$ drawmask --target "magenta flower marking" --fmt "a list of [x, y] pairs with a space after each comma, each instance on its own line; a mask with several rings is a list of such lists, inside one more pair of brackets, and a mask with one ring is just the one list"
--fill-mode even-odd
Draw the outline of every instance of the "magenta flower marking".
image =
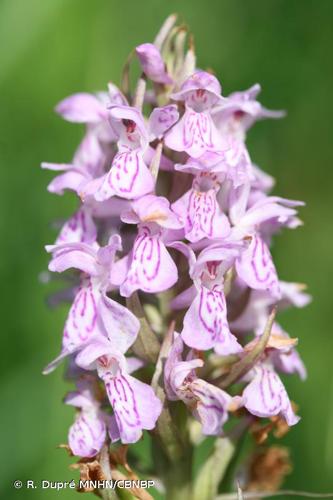
[[121, 295], [128, 297], [136, 290], [140, 289], [146, 292], [151, 293], [160, 292], [169, 288], [174, 285], [178, 278], [177, 268], [167, 250], [165, 245], [162, 240], [162, 231], [158, 230], [153, 230], [149, 225], [143, 225], [139, 227], [139, 232], [134, 243], [133, 249], [127, 260], [127, 275], [125, 281], [121, 284], [120, 289]]
[[132, 151], [125, 149], [119, 152], [114, 158], [110, 172], [105, 178], [101, 186], [95, 195], [97, 201], [102, 201], [112, 196], [116, 195], [128, 199], [133, 199], [148, 193], [154, 189], [154, 181], [152, 176], [144, 162], [141, 151]]
[[230, 231], [230, 227], [229, 222], [226, 216], [221, 210], [217, 201], [216, 195], [220, 188], [217, 175], [205, 173], [200, 173], [194, 179], [192, 189], [176, 202], [172, 206], [173, 210], [184, 220], [185, 226], [185, 236], [191, 242], [196, 242], [203, 238], [221, 238], [227, 236]]
[[206, 152], [223, 150], [223, 144], [221, 138], [216, 129], [209, 112], [205, 111], [198, 113], [191, 109], [187, 108], [183, 117], [169, 132], [167, 132], [165, 141], [167, 146], [177, 151], [184, 151], [192, 157], [194, 158], [198, 158], [205, 154]]

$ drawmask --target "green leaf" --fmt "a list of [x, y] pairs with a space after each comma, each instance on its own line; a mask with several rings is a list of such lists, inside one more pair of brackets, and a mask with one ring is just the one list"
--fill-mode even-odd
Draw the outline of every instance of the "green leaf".
[[194, 483], [193, 500], [210, 500], [216, 497], [219, 484], [223, 478], [226, 470], [234, 453], [235, 446], [231, 439], [224, 437], [216, 439], [212, 452], [199, 470]]

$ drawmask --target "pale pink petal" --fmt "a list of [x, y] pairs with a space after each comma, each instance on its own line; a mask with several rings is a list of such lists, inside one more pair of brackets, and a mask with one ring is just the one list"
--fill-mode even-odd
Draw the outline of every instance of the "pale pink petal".
[[65, 190], [70, 190], [79, 193], [80, 187], [83, 183], [87, 180], [85, 175], [81, 172], [77, 170], [73, 169], [73, 170], [66, 172], [65, 173], [55, 177], [48, 185], [47, 188], [49, 192], [54, 194], [63, 195]]
[[196, 261], [196, 257], [194, 252], [192, 248], [187, 244], [181, 241], [174, 241], [170, 243], [167, 245], [177, 250], [183, 254], [188, 261], [189, 267], [189, 273], [192, 278], [193, 278], [194, 274]]
[[56, 240], [56, 244], [59, 244], [75, 242], [94, 243], [97, 237], [97, 229], [92, 217], [89, 211], [84, 209], [85, 208], [80, 208], [63, 226]]
[[174, 340], [168, 353], [165, 364], [164, 369], [164, 386], [167, 396], [169, 400], [178, 400], [179, 398], [178, 391], [179, 387], [174, 383], [173, 371], [175, 367], [178, 364], [182, 362], [182, 354], [184, 346], [181, 336], [175, 332], [174, 335]]
[[183, 400], [187, 404], [193, 402], [193, 395], [191, 390], [191, 386], [192, 380], [197, 379], [195, 369], [200, 368], [204, 365], [204, 361], [201, 359], [189, 359], [191, 360], [177, 362], [173, 367], [171, 371], [170, 380], [170, 385], [175, 393], [177, 394], [178, 398]]
[[112, 443], [119, 441], [120, 439], [119, 429], [116, 420], [114, 413], [113, 415], [108, 415], [106, 419], [106, 421], [108, 432], [110, 438]]
[[107, 118], [107, 112], [106, 108], [94, 95], [87, 93], [78, 93], [68, 97], [59, 103], [56, 108], [56, 112], [60, 114], [66, 121], [81, 123], [92, 123], [99, 122]]
[[288, 425], [291, 426], [295, 424], [299, 421], [299, 417], [294, 414], [288, 395], [285, 388], [277, 374], [272, 369], [264, 367], [256, 368], [256, 373], [254, 379], [247, 386], [243, 392], [242, 399], [244, 405], [250, 413], [260, 417], [271, 417], [277, 415], [282, 415], [285, 419]]
[[216, 286], [211, 290], [201, 285], [199, 293], [191, 305], [184, 318], [183, 330], [181, 334], [185, 343], [190, 347], [201, 350], [207, 350], [213, 348], [220, 354], [227, 355], [233, 353], [240, 352], [242, 348], [230, 331], [227, 320], [227, 313], [225, 297], [223, 292], [220, 288]]
[[78, 269], [92, 276], [98, 276], [101, 270], [96, 258], [96, 250], [92, 246], [85, 243], [75, 242], [77, 243], [68, 243], [57, 245], [48, 245], [45, 247], [48, 252], [52, 253], [52, 259], [49, 264], [49, 270], [55, 272], [62, 272], [71, 268]]
[[[170, 209], [170, 203], [167, 198], [153, 195], [146, 195], [132, 202], [132, 209], [137, 215], [140, 221], [146, 223], [155, 223], [162, 227], [172, 229], [180, 229], [183, 225], [180, 221], [178, 216]], [[129, 217], [125, 221], [122, 215], [122, 221], [129, 223]]]
[[80, 144], [75, 153], [73, 160], [73, 165], [81, 169], [86, 175], [87, 179], [94, 178], [99, 176], [103, 174], [103, 169], [106, 158], [105, 153], [98, 138], [94, 133], [88, 132]]
[[177, 268], [160, 237], [159, 233], [153, 234], [148, 227], [143, 226], [140, 231], [135, 241], [129, 264], [128, 274], [124, 282], [120, 287], [120, 294], [126, 297], [130, 296], [134, 291], [139, 289], [148, 293], [154, 293], [163, 291], [173, 286], [178, 278], [178, 273]]
[[271, 356], [271, 360], [276, 370], [283, 373], [290, 374], [297, 373], [301, 379], [301, 380], [305, 380], [307, 377], [307, 371], [305, 366], [299, 354], [295, 348], [293, 348], [288, 352], [273, 352]]
[[187, 108], [184, 115], [178, 123], [172, 127], [165, 137], [165, 144], [171, 149], [178, 151], [184, 151], [192, 157], [197, 158], [210, 151], [219, 151], [223, 149], [223, 142], [217, 130], [209, 113], [205, 112], [198, 113], [188, 108]]
[[116, 349], [113, 351], [109, 340], [104, 336], [99, 335], [93, 338], [89, 343], [85, 345], [83, 349], [76, 355], [75, 360], [76, 365], [85, 370], [92, 370], [99, 369], [98, 359], [102, 358], [104, 364], [104, 358], [106, 358], [107, 362], [106, 364], [108, 365], [110, 353], [114, 359], [118, 361], [124, 362], [124, 356], [119, 352]]
[[252, 169], [255, 179], [253, 185], [254, 188], [267, 193], [268, 192], [274, 187], [275, 183], [275, 179], [271, 176], [265, 172], [256, 165], [252, 164]]
[[98, 303], [100, 299], [100, 291], [94, 287], [90, 279], [83, 279], [70, 310], [65, 324], [63, 336], [63, 349], [70, 352], [81, 346], [85, 345], [92, 337], [101, 333], [101, 326], [98, 320]]
[[223, 271], [223, 274], [229, 269], [239, 255], [241, 251], [246, 247], [242, 241], [235, 241], [221, 240], [220, 242], [211, 244], [211, 245], [205, 247], [200, 253], [197, 258], [197, 261], [195, 267], [198, 270], [203, 270], [208, 269], [214, 264], [215, 268], [218, 262], [218, 270], [219, 274]]
[[156, 396], [151, 386], [137, 380], [125, 372], [126, 368], [126, 358], [118, 351], [112, 349], [112, 345], [108, 339], [101, 337], [95, 339], [77, 355], [75, 360], [78, 366], [88, 369], [97, 369], [97, 373], [104, 382], [109, 400], [113, 409], [116, 422], [120, 437], [123, 443], [128, 443], [135, 442], [141, 437], [143, 429], [153, 429], [157, 419], [161, 411], [162, 407], [160, 400]]
[[88, 410], [89, 409], [96, 409], [100, 406], [96, 399], [94, 401], [94, 396], [92, 392], [87, 390], [82, 391], [78, 390], [76, 391], [72, 391], [67, 394], [64, 399], [64, 403], [68, 405], [75, 406], [75, 407]]
[[125, 353], [133, 343], [135, 340], [139, 331], [140, 325], [139, 321], [134, 314], [130, 312], [127, 308], [103, 294], [98, 305], [98, 309], [109, 339], [112, 345], [118, 350], [123, 353]]
[[179, 113], [176, 105], [166, 105], [168, 106], [154, 108], [149, 118], [149, 122], [148, 126], [150, 133], [150, 139], [153, 140], [157, 138], [161, 138], [165, 133], [168, 130], [176, 123], [179, 117]]
[[124, 210], [128, 209], [130, 204], [129, 200], [122, 199], [113, 197], [103, 202], [97, 202], [94, 198], [90, 198], [88, 204], [90, 210], [93, 216], [99, 218], [103, 219], [108, 218], [113, 218], [119, 220], [120, 215]]
[[199, 191], [193, 188], [172, 205], [172, 209], [181, 217], [185, 225], [185, 237], [191, 242], [196, 242], [204, 238], [222, 238], [230, 233], [230, 226], [227, 217], [221, 210], [217, 202], [215, 189], [209, 189], [205, 192]]
[[145, 43], [136, 47], [136, 53], [139, 59], [142, 69], [146, 76], [154, 82], [164, 84], [172, 84], [173, 82], [172, 78], [168, 75], [166, 70], [165, 65], [159, 50], [156, 46], [150, 43]]
[[98, 411], [81, 411], [77, 416], [74, 423], [70, 428], [68, 438], [68, 444], [73, 454], [80, 457], [93, 457], [101, 450], [106, 438], [106, 427], [105, 423], [100, 415]]
[[115, 86], [112, 82], [108, 82], [108, 92], [111, 104], [122, 105], [128, 105], [127, 99], [125, 97], [116, 85]]
[[132, 356], [128, 356], [130, 357], [126, 357], [127, 367], [127, 372], [130, 374], [140, 369], [146, 365], [146, 362], [139, 358]]
[[222, 89], [220, 84], [216, 77], [210, 73], [201, 70], [197, 70], [185, 80], [181, 87], [180, 91], [171, 95], [174, 100], [183, 100], [187, 101], [191, 100], [211, 106], [217, 102], [226, 102], [226, 99], [221, 96]]
[[255, 84], [247, 90], [235, 92], [229, 95], [225, 102], [221, 105], [216, 106], [213, 111], [216, 118], [221, 124], [233, 120], [240, 123], [240, 125], [245, 132], [250, 127], [251, 127], [255, 121], [264, 118], [280, 118], [286, 115], [284, 111], [272, 111], [265, 108], [256, 100], [256, 96], [260, 92], [261, 88], [259, 84]]
[[149, 141], [148, 134], [144, 119], [142, 113], [137, 108], [126, 105], [120, 106], [111, 106], [109, 109], [109, 118], [112, 128], [119, 138], [118, 146], [127, 146], [130, 150], [139, 149], [145, 149], [147, 146]]
[[[112, 267], [117, 251], [122, 251], [122, 244], [121, 237], [117, 234], [112, 234], [109, 238], [107, 245], [100, 247], [97, 251], [97, 259], [99, 263], [103, 266], [109, 271]], [[105, 277], [107, 274], [105, 272]]]
[[[173, 171], [174, 169], [174, 164], [171, 159], [167, 157], [162, 153], [162, 155], [160, 161], [159, 169], [162, 170], [169, 171]], [[144, 160], [147, 165], [150, 165], [156, 153], [156, 149], [155, 149], [149, 145], [145, 151], [144, 156], [143, 155]]]
[[197, 404], [192, 414], [202, 423], [202, 433], [205, 435], [217, 435], [221, 434], [223, 425], [228, 420], [228, 413], [227, 408], [232, 399], [225, 391], [201, 379], [195, 379], [191, 384], [191, 390], [194, 396], [198, 399]]
[[216, 435], [222, 433], [222, 426], [228, 417], [227, 408], [232, 398], [220, 388], [216, 387], [197, 377], [195, 372], [196, 368], [202, 367], [204, 363], [202, 359], [191, 359], [195, 354], [190, 352], [187, 357], [187, 361], [182, 361], [182, 353], [184, 345], [180, 335], [175, 332], [174, 340], [167, 357], [164, 370], [164, 386], [169, 400], [182, 400], [191, 410], [193, 415], [202, 425], [203, 434], [210, 435]]
[[155, 427], [156, 421], [160, 414], [162, 408], [162, 404], [153, 391], [152, 387], [128, 375], [122, 374], [120, 371], [117, 376], [113, 377], [105, 376], [104, 381], [111, 406], [113, 408], [116, 421], [122, 443], [133, 443], [139, 440], [142, 435], [142, 429], [152, 430]]
[[248, 286], [256, 290], [267, 290], [277, 299], [279, 299], [281, 295], [277, 273], [269, 250], [267, 244], [257, 235], [252, 237], [251, 243], [247, 249], [243, 251], [240, 257], [236, 261], [236, 270], [239, 277], [243, 279]]
[[248, 182], [238, 187], [231, 190], [229, 197], [229, 217], [233, 225], [237, 225], [241, 221], [245, 214], [249, 199], [250, 192], [251, 186], [249, 182]]
[[248, 209], [241, 221], [241, 225], [245, 227], [253, 227], [271, 219], [276, 219], [282, 223], [297, 213], [295, 209], [291, 207], [297, 206], [303, 204], [300, 202], [293, 202], [290, 200], [283, 200], [282, 198], [272, 197], [266, 197], [257, 201], [252, 207]]
[[[103, 203], [95, 199], [95, 194], [99, 191], [103, 184], [107, 176], [107, 173], [99, 177], [91, 179], [86, 179], [78, 186], [77, 193], [81, 199], [84, 204], [88, 203], [90, 204], [95, 202], [95, 206], [101, 205]], [[104, 201], [109, 201], [108, 199]]]
[[170, 304], [171, 308], [177, 310], [182, 309], [187, 307], [192, 303], [195, 298], [197, 294], [197, 290], [194, 284], [192, 286], [188, 288], [179, 294], [173, 299], [172, 300]]
[[284, 308], [292, 305], [293, 306], [301, 308], [304, 307], [310, 303], [312, 299], [311, 295], [304, 292], [306, 288], [303, 284], [297, 283], [287, 282], [281, 281], [279, 282], [280, 286], [282, 295], [279, 306]]
[[114, 158], [110, 171], [106, 176], [103, 183], [100, 188], [96, 191], [95, 196], [96, 200], [103, 201], [115, 195], [128, 199], [133, 199], [144, 195], [154, 190], [154, 178], [143, 160], [141, 150], [125, 150], [121, 152], [118, 152]]
[[115, 262], [114, 263], [111, 269], [110, 276], [110, 281], [113, 285], [118, 286], [120, 286], [125, 280], [127, 276], [129, 267], [130, 260], [131, 260], [129, 255], [126, 256], [120, 259]]

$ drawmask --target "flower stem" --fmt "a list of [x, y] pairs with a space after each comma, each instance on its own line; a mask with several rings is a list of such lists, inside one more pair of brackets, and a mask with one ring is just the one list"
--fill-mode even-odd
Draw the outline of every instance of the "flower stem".
[[166, 489], [165, 498], [167, 500], [193, 500], [192, 489], [192, 448], [189, 446], [182, 458], [174, 461], [168, 460], [164, 454], [162, 455], [160, 450], [157, 451], [155, 457], [159, 471]]

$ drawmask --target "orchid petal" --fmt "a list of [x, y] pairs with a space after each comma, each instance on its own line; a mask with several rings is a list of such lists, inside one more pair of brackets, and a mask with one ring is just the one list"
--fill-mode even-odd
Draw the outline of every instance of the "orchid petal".
[[111, 299], [104, 294], [103, 294], [99, 303], [98, 309], [109, 339], [112, 345], [114, 345], [120, 352], [125, 353], [134, 342], [138, 334], [140, 326], [139, 321], [134, 314], [129, 311], [126, 307]]
[[62, 272], [71, 268], [76, 268], [92, 276], [97, 276], [100, 272], [100, 267], [96, 259], [96, 253], [95, 249], [86, 243], [75, 242], [73, 243], [68, 243], [56, 245], [48, 245], [45, 247], [47, 251], [52, 253], [52, 259], [49, 265], [49, 270], [55, 272]]
[[211, 291], [202, 285], [200, 291], [187, 312], [184, 318], [184, 326], [181, 334], [184, 341], [190, 347], [201, 350], [207, 350], [214, 347], [217, 352], [224, 355], [240, 352], [242, 348], [230, 331], [227, 320], [227, 314], [225, 297], [223, 291], [216, 285]]
[[86, 177], [83, 173], [73, 169], [70, 171], [68, 171], [63, 174], [57, 176], [48, 184], [47, 188], [49, 192], [54, 194], [63, 195], [65, 190], [69, 190], [73, 191], [77, 193], [79, 192], [80, 187], [85, 180], [86, 182]]
[[97, 240], [97, 229], [90, 212], [81, 208], [64, 224], [59, 235], [57, 236], [56, 244], [72, 243], [75, 242], [93, 243]]
[[114, 158], [110, 171], [106, 176], [102, 184], [95, 194], [96, 200], [103, 201], [115, 195], [128, 199], [133, 199], [144, 195], [150, 192], [154, 189], [154, 180], [152, 175], [148, 168], [145, 164], [140, 150], [126, 150], [118, 152]]
[[198, 158], [208, 151], [219, 151], [222, 147], [222, 140], [217, 130], [209, 113], [205, 112], [198, 113], [188, 108], [187, 108], [184, 115], [178, 123], [172, 127], [165, 137], [165, 144], [171, 149], [178, 151], [184, 151], [192, 157], [194, 158]]
[[227, 217], [221, 210], [217, 202], [215, 189], [210, 189], [206, 192], [201, 192], [191, 189], [176, 202], [172, 205], [172, 209], [182, 218], [185, 224], [185, 237], [191, 242], [196, 242], [204, 238], [222, 238], [228, 235], [230, 231], [230, 226]]
[[148, 293], [154, 293], [163, 291], [174, 285], [178, 278], [178, 273], [177, 268], [160, 237], [160, 233], [153, 234], [148, 226], [143, 226], [140, 230], [134, 244], [131, 256], [129, 260], [129, 267], [127, 277], [120, 287], [120, 291], [121, 295], [128, 297], [136, 290], [140, 289]]
[[248, 286], [256, 290], [268, 290], [275, 298], [279, 299], [281, 295], [277, 274], [270, 252], [265, 242], [257, 235], [252, 237], [251, 243], [247, 249], [243, 251], [241, 255], [236, 262], [236, 269], [237, 273], [245, 282]]
[[[184, 82], [181, 87], [180, 91], [171, 95], [174, 100], [186, 100], [194, 94], [197, 100], [207, 100], [207, 96], [204, 94], [208, 94], [210, 104], [217, 102], [223, 103], [227, 100], [221, 96], [222, 89], [220, 84], [216, 77], [210, 73], [200, 70], [198, 70], [188, 77]], [[205, 93], [201, 92], [199, 91], [204, 91]]]
[[132, 203], [132, 207], [141, 222], [148, 223], [155, 223], [162, 227], [172, 229], [179, 229], [183, 227], [183, 225], [180, 221], [178, 216], [170, 209], [170, 204], [167, 198], [155, 196], [156, 195], [147, 195], [133, 202]]
[[150, 139], [152, 140], [163, 137], [167, 130], [169, 130], [177, 121], [179, 117], [179, 113], [176, 105], [168, 105], [166, 106], [154, 108], [149, 118], [149, 122], [148, 126], [150, 133]]
[[223, 425], [228, 420], [228, 413], [227, 408], [232, 399], [226, 392], [219, 388], [200, 379], [196, 379], [191, 384], [191, 390], [193, 394], [198, 400], [196, 407], [193, 412], [193, 415], [202, 423], [202, 433], [205, 435], [217, 435], [221, 434]]
[[173, 310], [178, 310], [186, 308], [192, 303], [195, 298], [197, 294], [197, 290], [195, 285], [192, 285], [192, 286], [188, 288], [179, 294], [171, 301], [170, 305]]
[[243, 392], [242, 398], [244, 405], [250, 413], [260, 417], [269, 417], [281, 414], [285, 419], [289, 426], [295, 425], [299, 421], [299, 417], [294, 414], [288, 395], [285, 388], [277, 374], [272, 370], [263, 366], [262, 368], [256, 370], [256, 374], [253, 380], [247, 386]]
[[158, 417], [162, 408], [162, 404], [153, 391], [152, 387], [128, 375], [119, 372], [117, 376], [113, 377], [104, 377], [106, 389], [114, 413], [122, 443], [133, 443], [139, 440], [142, 435], [142, 430], [145, 429], [149, 430], [154, 428]]
[[76, 295], [73, 303], [71, 307], [66, 321], [63, 336], [63, 349], [64, 349], [70, 352], [77, 348], [86, 344], [92, 337], [101, 333], [101, 326], [98, 320], [98, 304], [100, 297], [100, 291], [94, 287], [90, 279], [83, 279], [80, 287]]
[[99, 335], [92, 338], [90, 342], [84, 345], [84, 348], [76, 355], [75, 360], [76, 365], [85, 370], [104, 370], [104, 365], [99, 366], [98, 359], [101, 358], [110, 356], [120, 364], [125, 367], [126, 365], [125, 357], [115, 348], [113, 349], [108, 337]]
[[78, 93], [68, 97], [59, 103], [56, 108], [56, 112], [60, 114], [66, 121], [81, 123], [94, 123], [99, 122], [107, 118], [107, 110], [103, 105], [94, 95], [87, 93]]
[[81, 411], [76, 418], [75, 422], [70, 428], [68, 438], [69, 447], [74, 455], [81, 457], [93, 457], [101, 450], [106, 438], [106, 426], [98, 411]]
[[172, 84], [173, 82], [172, 78], [166, 73], [165, 65], [159, 50], [156, 46], [150, 43], [145, 43], [136, 47], [136, 53], [139, 59], [142, 69], [146, 76], [154, 82], [164, 84]]

